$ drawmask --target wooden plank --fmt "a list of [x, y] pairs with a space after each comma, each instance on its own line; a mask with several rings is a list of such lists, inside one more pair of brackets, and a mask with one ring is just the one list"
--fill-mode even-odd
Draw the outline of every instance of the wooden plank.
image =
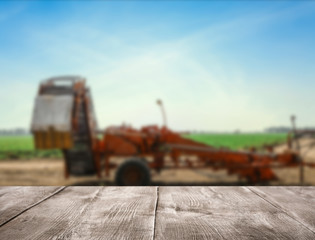
[[301, 223], [315, 233], [315, 187], [248, 187], [253, 191], [271, 204], [285, 212], [297, 221]]
[[47, 239], [51, 238], [58, 239], [152, 239], [153, 235], [155, 212], [157, 192], [156, 187], [68, 187], [60, 193], [29, 210], [0, 228], [0, 235], [2, 239]]
[[314, 233], [301, 224], [290, 217], [280, 209], [272, 205], [245, 187], [159, 187], [159, 198], [156, 216], [156, 221], [155, 238], [158, 239], [315, 239]]
[[42, 200], [51, 195], [60, 189], [60, 187], [0, 187], [0, 226], [11, 219], [38, 202]]

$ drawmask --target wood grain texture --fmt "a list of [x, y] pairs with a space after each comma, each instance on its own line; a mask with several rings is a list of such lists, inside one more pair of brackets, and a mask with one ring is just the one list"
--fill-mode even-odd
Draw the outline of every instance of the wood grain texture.
[[49, 196], [61, 188], [59, 187], [0, 187], [0, 226], [30, 207]]
[[159, 187], [159, 201], [156, 216], [156, 222], [155, 239], [315, 239], [314, 233], [303, 225], [290, 217], [280, 209], [272, 205], [245, 187]]
[[156, 187], [67, 187], [66, 189], [24, 213], [0, 228], [0, 233], [1, 239], [153, 239], [153, 233], [157, 192]]
[[315, 187], [309, 187], [68, 187], [61, 191], [59, 187], [0, 187], [0, 219], [10, 219], [11, 214], [18, 216], [0, 227], [0, 239], [315, 239], [314, 226], [314, 197]]
[[301, 223], [315, 233], [315, 187], [249, 187], [249, 189], [256, 193], [271, 204], [285, 212], [291, 217], [297, 221]]

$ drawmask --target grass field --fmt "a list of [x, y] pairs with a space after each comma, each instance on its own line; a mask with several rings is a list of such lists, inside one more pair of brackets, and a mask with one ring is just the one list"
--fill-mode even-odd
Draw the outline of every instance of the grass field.
[[57, 158], [62, 157], [62, 153], [58, 150], [37, 150], [34, 148], [33, 137], [31, 136], [0, 136], [0, 160], [3, 159], [19, 159], [42, 158]]
[[278, 144], [282, 143], [286, 141], [287, 135], [285, 134], [279, 134], [257, 133], [251, 133], [249, 134], [195, 134], [183, 135], [187, 138], [203, 143], [216, 147], [227, 147], [234, 150], [247, 148], [254, 146], [259, 148], [265, 144]]
[[[184, 137], [207, 144], [217, 147], [227, 147], [235, 150], [252, 146], [259, 147], [265, 144], [274, 144], [281, 143], [286, 141], [286, 134], [270, 134], [263, 133], [259, 134], [194, 134], [184, 135]], [[61, 151], [57, 150], [35, 150], [32, 136], [0, 136], [0, 159], [18, 159], [41, 158], [57, 158], [62, 157]]]
[[0, 139], [0, 151], [13, 151], [20, 150], [27, 151], [34, 150], [34, 147], [33, 140], [32, 136], [1, 136]]

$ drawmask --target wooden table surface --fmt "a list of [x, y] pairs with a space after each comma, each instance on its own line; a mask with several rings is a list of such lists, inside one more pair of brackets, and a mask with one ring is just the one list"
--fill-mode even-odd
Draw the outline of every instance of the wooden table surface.
[[315, 187], [0, 187], [0, 239], [128, 239], [295, 239], [315, 239]]

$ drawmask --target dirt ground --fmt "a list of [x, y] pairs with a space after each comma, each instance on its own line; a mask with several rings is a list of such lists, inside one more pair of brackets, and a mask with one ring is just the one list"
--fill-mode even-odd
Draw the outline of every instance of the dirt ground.
[[[6, 160], [0, 162], [0, 185], [5, 186], [17, 185], [21, 186], [26, 185], [42, 186], [57, 185], [86, 185], [109, 186], [115, 185], [114, 180], [115, 171], [111, 171], [110, 176], [99, 179], [95, 176], [87, 177], [71, 177], [68, 179], [64, 179], [64, 163], [62, 159], [34, 159], [32, 160]], [[238, 177], [234, 175], [227, 175], [226, 170], [215, 171], [204, 169], [196, 170], [164, 170], [159, 174], [152, 171], [152, 185], [246, 185], [246, 182], [239, 181]], [[299, 167], [293, 168], [273, 169], [280, 180], [271, 182], [270, 185], [300, 185], [299, 174]], [[305, 162], [310, 162], [315, 163], [315, 146], [311, 148], [308, 146], [315, 145], [315, 140], [310, 138], [300, 139], [301, 150], [301, 154]], [[304, 167], [304, 185], [311, 185], [315, 186], [315, 168]], [[279, 153], [286, 150], [286, 145], [280, 145], [275, 148], [275, 152]]]

